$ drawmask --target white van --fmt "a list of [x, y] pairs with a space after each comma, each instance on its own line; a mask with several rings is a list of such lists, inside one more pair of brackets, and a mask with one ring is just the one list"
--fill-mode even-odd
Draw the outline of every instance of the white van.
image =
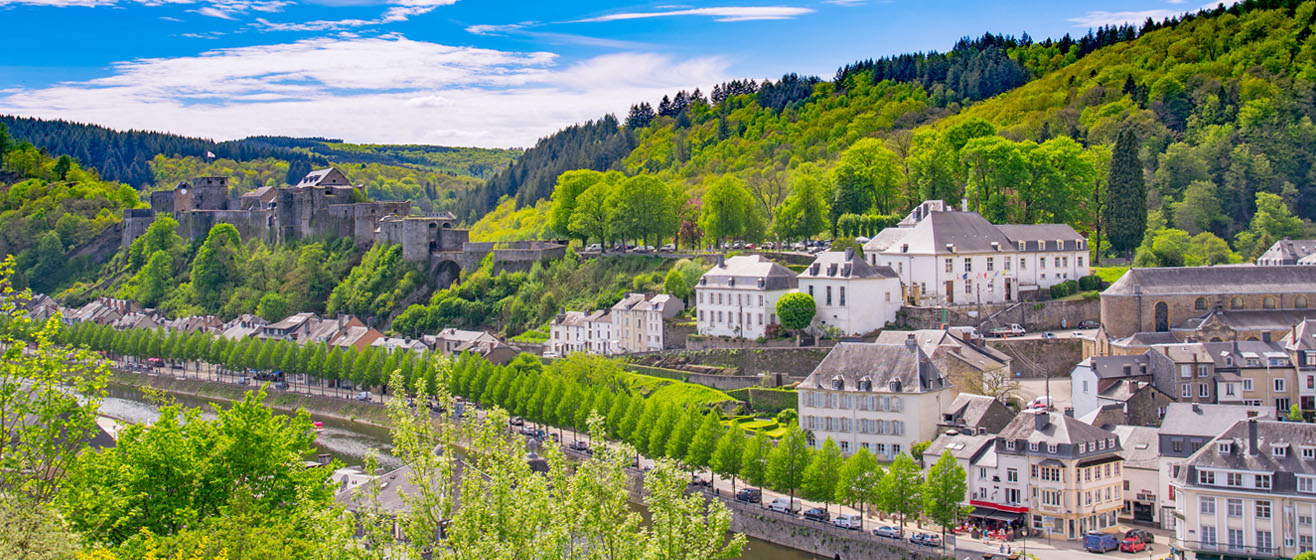
[[778, 497], [768, 504], [767, 508], [773, 511], [793, 515], [799, 514], [799, 506], [786, 497]]

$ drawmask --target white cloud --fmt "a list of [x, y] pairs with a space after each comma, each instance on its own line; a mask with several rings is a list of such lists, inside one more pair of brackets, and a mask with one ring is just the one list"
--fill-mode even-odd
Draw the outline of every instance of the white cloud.
[[467, 26], [465, 29], [466, 32], [477, 35], [497, 35], [520, 30], [532, 24], [528, 23], [506, 24], [480, 24]]
[[453, 4], [458, 0], [392, 0], [389, 7], [379, 18], [368, 19], [317, 20], [291, 23], [273, 22], [259, 17], [253, 25], [268, 31], [325, 31], [374, 26], [405, 21], [415, 16], [425, 14], [439, 7]]
[[1140, 24], [1148, 18], [1159, 21], [1165, 18], [1181, 14], [1181, 11], [1162, 9], [1112, 12], [1108, 11], [1090, 11], [1082, 16], [1071, 18], [1067, 21], [1073, 22], [1075, 27], [1084, 28], [1094, 28], [1109, 25], [1134, 24]]
[[846, 7], [862, 5], [867, 1], [865, 0], [823, 0], [825, 4], [829, 4]]
[[109, 76], [82, 82], [66, 82], [43, 88], [13, 88], [0, 92], [0, 113], [89, 121], [117, 128], [155, 129], [220, 139], [266, 134], [330, 136], [365, 142], [405, 142], [489, 146], [530, 146], [540, 137], [569, 124], [598, 117], [607, 112], [622, 113], [632, 102], [655, 99], [676, 89], [691, 89], [727, 79], [727, 62], [718, 58], [677, 59], [665, 55], [635, 52], [611, 54], [564, 65], [554, 53], [501, 51], [414, 41], [396, 34], [366, 38], [316, 38], [283, 44], [217, 49], [182, 58], [143, 58], [115, 64]]
[[612, 14], [576, 20], [578, 22], [604, 22], [662, 17], [689, 16], [700, 16], [711, 17], [720, 22], [730, 22], [791, 19], [815, 11], [808, 8], [781, 6], [745, 6], [743, 7], [718, 7], [685, 9], [651, 12], [632, 12]]

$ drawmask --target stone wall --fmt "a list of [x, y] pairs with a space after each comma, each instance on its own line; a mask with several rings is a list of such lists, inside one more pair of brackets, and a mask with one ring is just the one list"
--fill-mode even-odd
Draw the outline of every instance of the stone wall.
[[724, 391], [727, 391], [759, 386], [762, 382], [762, 377], [758, 375], [722, 375], [693, 373], [689, 373], [686, 377], [687, 382], [698, 384]]
[[[1074, 328], [1084, 320], [1099, 320], [1101, 304], [1099, 299], [1060, 300], [945, 307], [945, 322], [953, 326], [980, 326], [987, 329], [992, 325], [1022, 324], [1029, 331]], [[943, 307], [918, 307], [906, 306], [897, 314], [897, 324], [913, 329], [939, 328], [943, 321]], [[981, 324], [993, 315], [995, 319], [989, 324]]]
[[1021, 373], [1023, 377], [1045, 377], [1049, 372], [1052, 377], [1062, 377], [1067, 378], [1074, 368], [1084, 357], [1084, 340], [1079, 338], [1039, 339], [988, 339], [987, 345], [991, 348], [1012, 356], [1014, 373]]
[[853, 531], [834, 527], [829, 524], [820, 524], [773, 512], [759, 505], [723, 500], [733, 512], [731, 529], [765, 541], [828, 558], [838, 558], [842, 560], [866, 559], [883, 560], [941, 559], [940, 549], [916, 548], [904, 541], [899, 542], [874, 536], [868, 531], [872, 527], [865, 527], [865, 531]]
[[710, 366], [734, 369], [737, 375], [758, 377], [766, 373], [770, 376], [777, 374], [791, 378], [805, 377], [813, 371], [831, 349], [827, 347], [808, 347], [802, 348], [790, 347], [786, 348], [714, 349], [654, 352], [637, 356], [632, 360], [637, 363], [675, 369], [695, 369], [688, 366]]
[[[725, 337], [698, 335], [687, 336], [685, 349], [689, 350], [734, 349], [796, 348], [796, 340], [792, 338], [778, 338], [768, 339], [762, 342], [751, 339], [740, 339]], [[837, 342], [833, 340], [818, 340], [818, 346], [832, 346]]]

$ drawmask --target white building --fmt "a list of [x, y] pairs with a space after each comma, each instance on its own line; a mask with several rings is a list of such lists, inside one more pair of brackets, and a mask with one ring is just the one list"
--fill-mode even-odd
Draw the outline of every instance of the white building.
[[812, 264], [797, 276], [799, 291], [811, 295], [817, 306], [814, 322], [818, 326], [835, 328], [848, 335], [863, 335], [877, 330], [894, 321], [902, 303], [901, 282], [890, 267], [869, 265], [862, 257], [857, 257], [852, 249], [821, 253]]
[[777, 324], [775, 309], [777, 299], [797, 286], [796, 276], [790, 270], [759, 255], [750, 255], [719, 259], [719, 263], [702, 276], [696, 289], [697, 299], [697, 332], [702, 335], [756, 338], [764, 336], [769, 326]]
[[591, 313], [574, 311], [559, 313], [550, 324], [550, 337], [548, 343], [551, 352], [555, 352], [559, 357], [574, 352], [584, 352], [596, 354], [609, 355], [614, 353], [612, 321], [608, 310], [598, 310]]
[[664, 348], [664, 319], [673, 317], [685, 308], [682, 301], [668, 294], [653, 295], [630, 293], [611, 308], [612, 331], [616, 338], [614, 346], [616, 351], [625, 353], [659, 351]]
[[1158, 482], [1153, 495], [1158, 511], [1155, 515], [1160, 526], [1165, 529], [1175, 529], [1174, 511], [1176, 500], [1173, 481], [1181, 472], [1184, 465], [1193, 454], [1236, 423], [1250, 419], [1273, 419], [1274, 408], [1266, 406], [1255, 406], [1191, 403], [1170, 403], [1158, 431]]
[[841, 343], [834, 347], [815, 369], [798, 387], [798, 408], [802, 426], [809, 432], [813, 447], [821, 447], [827, 438], [835, 440], [846, 455], [862, 447], [870, 450], [881, 460], [891, 460], [902, 452], [910, 452], [914, 443], [932, 440], [936, 435], [943, 410], [953, 402], [955, 396], [950, 383], [912, 338], [903, 344]]
[[1258, 257], [1256, 264], [1260, 266], [1304, 265], [1315, 264], [1308, 258], [1316, 254], [1316, 240], [1299, 240], [1283, 239], [1275, 242], [1262, 256]]
[[923, 202], [895, 227], [885, 229], [863, 246], [870, 265], [885, 265], [894, 269], [905, 287], [904, 299], [913, 305], [928, 306], [956, 305], [1018, 301], [1023, 293], [1044, 289], [1061, 282], [1077, 279], [1090, 273], [1087, 240], [1070, 226], [1061, 224], [1025, 225], [993, 225], [977, 213], [956, 210], [941, 200]]

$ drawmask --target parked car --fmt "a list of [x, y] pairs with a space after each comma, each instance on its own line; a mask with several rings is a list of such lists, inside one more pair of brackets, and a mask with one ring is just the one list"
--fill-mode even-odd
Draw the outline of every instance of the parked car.
[[901, 531], [899, 527], [893, 526], [882, 526], [872, 530], [873, 535], [891, 539], [901, 539]]
[[1149, 545], [1138, 537], [1127, 537], [1120, 541], [1119, 548], [1121, 552], [1133, 553], [1145, 551]]
[[799, 508], [797, 504], [793, 503], [791, 499], [784, 497], [777, 497], [766, 507], [769, 509], [776, 512], [794, 515], [798, 514]]
[[689, 485], [693, 487], [711, 487], [712, 485], [711, 481], [700, 477], [697, 475], [692, 475]]
[[1029, 403], [1027, 408], [1033, 410], [1043, 410], [1050, 409], [1054, 404], [1052, 400], [1049, 396], [1039, 396]]
[[360, 401], [367, 402], [372, 400], [372, 396], [370, 392], [363, 391], [356, 394], [353, 398]]
[[830, 515], [828, 511], [822, 508], [818, 508], [814, 507], [804, 511], [803, 515], [806, 520], [814, 521], [824, 523], [830, 521]]
[[1057, 335], [1053, 332], [1049, 331], [1045, 331], [1043, 337], [1049, 339], [1056, 339]]
[[1134, 528], [1126, 532], [1124, 536], [1126, 538], [1138, 538], [1145, 543], [1154, 543], [1154, 535], [1150, 532], [1143, 529], [1138, 529]]
[[278, 390], [288, 390], [289, 384], [283, 381], [280, 381], [274, 384], [274, 388]]
[[941, 547], [941, 539], [939, 535], [928, 533], [916, 533], [910, 537], [910, 541], [912, 544], [931, 547]]
[[1020, 324], [1011, 324], [993, 328], [988, 331], [989, 335], [993, 337], [1022, 336], [1027, 332]]
[[1084, 320], [1079, 323], [1078, 326], [1079, 329], [1094, 329], [1099, 327], [1099, 323], [1094, 320]]
[[661, 246], [660, 251], [663, 252], [673, 252], [677, 250], [675, 244], [669, 243]]
[[760, 489], [754, 488], [742, 488], [736, 493], [735, 498], [738, 501], [749, 503], [761, 503], [762, 497], [762, 493]]
[[513, 416], [509, 421], [511, 426], [524, 426], [524, 421], [522, 418]]
[[1119, 548], [1119, 543], [1114, 536], [1096, 531], [1089, 531], [1084, 538], [1084, 549], [1090, 552], [1104, 553]]
[[176, 381], [185, 381], [186, 379], [186, 377], [181, 375], [174, 376]]
[[572, 442], [568, 445], [568, 449], [588, 455], [592, 455], [592, 451], [589, 446], [586, 442], [577, 440]]
[[242, 385], [248, 385], [249, 383], [249, 378], [245, 377], [239, 377], [237, 380], [237, 384]]
[[594, 243], [589, 245], [585, 248], [585, 252], [601, 252], [603, 248], [601, 244]]
[[861, 527], [861, 519], [858, 515], [850, 514], [840, 514], [832, 522], [833, 525], [837, 527], [852, 530], [859, 530]]

